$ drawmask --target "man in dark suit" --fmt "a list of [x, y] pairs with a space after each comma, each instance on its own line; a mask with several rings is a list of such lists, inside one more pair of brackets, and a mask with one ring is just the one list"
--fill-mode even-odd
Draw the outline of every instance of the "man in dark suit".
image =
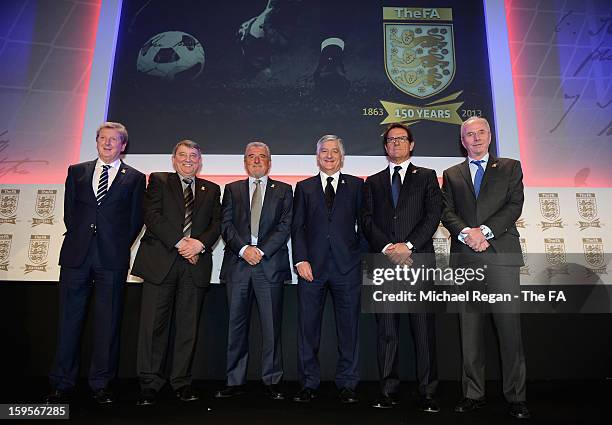
[[355, 389], [359, 380], [358, 362], [361, 273], [361, 257], [364, 240], [360, 228], [360, 214], [363, 180], [340, 172], [344, 159], [344, 147], [341, 139], [334, 135], [325, 135], [317, 143], [317, 161], [320, 171], [317, 175], [297, 183], [295, 191], [292, 230], [292, 247], [293, 261], [298, 273], [298, 372], [301, 390], [293, 399], [298, 402], [310, 402], [315, 396], [320, 383], [320, 368], [318, 355], [321, 332], [321, 324], [327, 289], [331, 293], [334, 307], [338, 345], [338, 359], [335, 379], [341, 403], [354, 403], [358, 401]]
[[198, 396], [192, 386], [191, 368], [198, 332], [198, 326], [204, 294], [211, 277], [213, 247], [220, 234], [220, 188], [215, 183], [196, 177], [202, 163], [202, 153], [199, 144], [189, 140], [182, 140], [174, 147], [172, 160], [176, 173], [151, 173], [144, 200], [144, 217], [146, 228], [131, 273], [144, 279], [143, 284], [137, 358], [137, 369], [142, 393], [137, 405], [145, 406], [155, 404], [158, 393], [166, 383], [163, 371], [168, 346], [171, 319], [174, 311], [175, 332], [169, 381], [178, 398], [186, 402], [197, 400]]
[[145, 186], [145, 175], [120, 161], [120, 156], [127, 146], [128, 136], [126, 129], [121, 123], [105, 122], [97, 130], [96, 141], [99, 157], [95, 160], [70, 166], [65, 184], [64, 217], [66, 231], [60, 254], [60, 292], [58, 343], [55, 359], [50, 374], [50, 382], [53, 390], [44, 400], [48, 403], [65, 402], [75, 385], [78, 374], [80, 337], [92, 288], [94, 293], [94, 343], [89, 374], [89, 383], [97, 403], [108, 404], [114, 402], [114, 396], [109, 387], [111, 380], [116, 376], [119, 352], [119, 336], [124, 286], [129, 266], [131, 246], [142, 228], [142, 199]]
[[[432, 237], [438, 226], [441, 213], [441, 195], [435, 171], [412, 164], [410, 159], [414, 144], [412, 133], [408, 127], [397, 122], [389, 126], [383, 135], [382, 143], [390, 165], [380, 172], [367, 178], [364, 187], [362, 215], [364, 233], [369, 243], [372, 252], [385, 254], [393, 264], [411, 264], [411, 255], [415, 252], [422, 256], [434, 253]], [[409, 317], [415, 347], [418, 390], [419, 395], [418, 404], [420, 409], [427, 412], [438, 412], [439, 408], [434, 398], [438, 381], [435, 342], [435, 316], [431, 313], [411, 313]], [[381, 395], [372, 406], [379, 408], [389, 408], [398, 403], [399, 379], [398, 360], [399, 342], [399, 313], [377, 313], [378, 364], [381, 383]]]
[[225, 398], [243, 394], [248, 364], [248, 338], [253, 295], [257, 303], [262, 331], [262, 379], [266, 396], [275, 400], [282, 400], [284, 396], [279, 386], [283, 373], [281, 341], [283, 284], [291, 279], [287, 242], [290, 237], [292, 209], [292, 189], [288, 184], [268, 178], [271, 162], [270, 150], [264, 142], [250, 142], [245, 149], [244, 164], [249, 178], [225, 185], [222, 206], [222, 235], [225, 242], [225, 249], [220, 278], [226, 285], [228, 298], [229, 316], [226, 371], [227, 375], [226, 386], [215, 394], [215, 398]]
[[[522, 177], [520, 162], [505, 158], [497, 158], [487, 152], [492, 138], [487, 119], [474, 117], [464, 122], [461, 127], [461, 139], [468, 156], [465, 161], [446, 170], [443, 176], [443, 197], [444, 205], [442, 221], [451, 234], [451, 266], [487, 263], [486, 278], [487, 287], [493, 292], [492, 287], [497, 287], [500, 291], [518, 293], [520, 284], [519, 268], [523, 263], [518, 233], [515, 223], [521, 214], [524, 200]], [[504, 394], [510, 405], [510, 414], [517, 418], [526, 418], [530, 416], [526, 403], [526, 369], [522, 343], [519, 315], [494, 313], [492, 317], [498, 331], [502, 364]], [[460, 317], [463, 361], [463, 398], [455, 408], [455, 412], [466, 412], [485, 406], [485, 367], [484, 318], [482, 313], [461, 313]]]

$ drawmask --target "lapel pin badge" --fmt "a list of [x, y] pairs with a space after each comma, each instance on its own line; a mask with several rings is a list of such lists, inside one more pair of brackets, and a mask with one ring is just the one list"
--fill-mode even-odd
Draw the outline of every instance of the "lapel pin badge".
[[492, 166], [492, 168], [496, 168], [497, 167], [497, 163], [493, 163]]
[[271, 184], [270, 187], [273, 188], [275, 187], [275, 184]]
[[412, 174], [416, 174], [418, 170], [419, 169], [414, 169], [412, 172]]
[[123, 174], [127, 173], [126, 172], [126, 169], [122, 169], [121, 172]]
[[344, 180], [345, 179], [341, 180], [341, 184], [345, 184], [347, 182]]
[[205, 191], [206, 189], [206, 187], [205, 186], [201, 186], [201, 191]]

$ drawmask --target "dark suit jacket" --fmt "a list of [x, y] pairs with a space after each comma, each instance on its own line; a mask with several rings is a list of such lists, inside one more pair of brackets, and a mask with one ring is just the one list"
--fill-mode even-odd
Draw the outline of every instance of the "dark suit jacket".
[[393, 205], [389, 168], [388, 167], [378, 173], [367, 178], [364, 187], [362, 210], [362, 216], [364, 233], [372, 251], [379, 254], [388, 243], [411, 242], [414, 247], [414, 251], [420, 253], [434, 253], [434, 248], [432, 238], [439, 224], [442, 206], [441, 195], [435, 171], [427, 168], [417, 167], [410, 163], [405, 175], [396, 209]]
[[92, 238], [96, 234], [100, 261], [109, 269], [129, 269], [130, 248], [141, 230], [143, 222], [141, 205], [145, 188], [145, 175], [122, 162], [115, 178], [106, 195], [98, 207], [92, 184], [96, 160], [69, 166], [65, 186], [64, 209], [64, 220], [66, 231], [60, 254], [59, 262], [60, 266], [75, 268], [81, 266], [87, 255]]
[[[495, 157], [490, 154], [478, 197], [476, 199], [467, 159], [462, 163], [445, 170], [443, 176], [443, 199], [444, 205], [442, 221], [451, 234], [451, 253], [468, 255], [461, 258], [465, 259], [476, 253], [457, 239], [458, 234], [466, 227], [474, 228], [484, 224], [492, 230], [495, 237], [489, 240], [490, 246], [484, 253], [505, 254], [500, 256], [488, 256], [490, 262], [509, 265], [523, 265], [522, 255], [507, 255], [521, 253], [519, 235], [515, 223], [521, 215], [524, 199], [521, 164], [517, 160]], [[462, 260], [456, 256], [451, 256], [451, 265], [459, 264]]]
[[[183, 230], [185, 210], [182, 185], [178, 173], [151, 173], [144, 200], [144, 217], [146, 228], [131, 273], [153, 284], [161, 284], [179, 255], [175, 245], [183, 236]], [[191, 237], [199, 240], [204, 244], [205, 252], [201, 254], [196, 265], [190, 267], [195, 286], [203, 287], [209, 285], [212, 268], [212, 250], [220, 234], [220, 189], [217, 184], [196, 177], [195, 182]]]
[[292, 237], [292, 251], [294, 264], [307, 260], [311, 265], [315, 279], [318, 279], [325, 270], [326, 261], [329, 257], [330, 250], [340, 273], [345, 274], [360, 264], [362, 252], [365, 246], [360, 223], [360, 214], [363, 185], [363, 179], [349, 175], [340, 174], [332, 211], [328, 211], [325, 201], [325, 197], [319, 174], [297, 183], [295, 191], [293, 210]]
[[[291, 186], [285, 183], [268, 178], [261, 214], [257, 247], [266, 254], [260, 264], [267, 279], [271, 282], [282, 282], [291, 280], [291, 274], [287, 244], [290, 235], [292, 212], [292, 191]], [[224, 256], [220, 276], [221, 282], [243, 282], [249, 280], [252, 267], [238, 255], [243, 246], [251, 244], [250, 213], [250, 205], [248, 179], [229, 183], [225, 188], [222, 203], [222, 236], [225, 243]]]

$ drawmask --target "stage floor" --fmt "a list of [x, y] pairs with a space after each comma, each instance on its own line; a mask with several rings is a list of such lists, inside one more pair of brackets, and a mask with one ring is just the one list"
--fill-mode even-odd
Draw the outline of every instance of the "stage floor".
[[[402, 402], [400, 406], [387, 410], [373, 409], [370, 404], [377, 394], [378, 386], [376, 382], [362, 382], [357, 389], [361, 402], [351, 405], [342, 405], [337, 398], [337, 392], [333, 383], [323, 383], [319, 392], [319, 398], [307, 405], [295, 403], [289, 400], [273, 401], [263, 397], [259, 382], [249, 382], [247, 395], [232, 399], [218, 400], [213, 398], [214, 391], [222, 386], [223, 382], [197, 381], [194, 385], [200, 393], [201, 400], [189, 403], [179, 402], [168, 389], [164, 390], [157, 405], [149, 407], [139, 407], [135, 405], [139, 392], [136, 379], [122, 379], [117, 382], [115, 388], [118, 400], [114, 405], [102, 407], [95, 405], [84, 380], [80, 383], [70, 405], [70, 423], [81, 424], [144, 424], [148, 425], [167, 424], [204, 424], [219, 425], [228, 424], [297, 425], [365, 424], [387, 425], [456, 424], [483, 425], [517, 423], [507, 412], [507, 406], [501, 394], [501, 383], [496, 381], [487, 382], [488, 402], [486, 407], [477, 411], [463, 414], [454, 414], [453, 409], [460, 395], [460, 386], [458, 382], [445, 381], [440, 383], [438, 398], [442, 411], [437, 414], [424, 413], [416, 410], [414, 383], [408, 382], [402, 383]], [[569, 380], [564, 381], [537, 381], [528, 383], [528, 404], [532, 415], [531, 424], [612, 424], [612, 380]], [[39, 403], [49, 389], [45, 378], [28, 378], [15, 385], [2, 387], [0, 403]], [[283, 386], [289, 396], [299, 389], [296, 382], [287, 382]], [[27, 420], [19, 423], [33, 423]]]

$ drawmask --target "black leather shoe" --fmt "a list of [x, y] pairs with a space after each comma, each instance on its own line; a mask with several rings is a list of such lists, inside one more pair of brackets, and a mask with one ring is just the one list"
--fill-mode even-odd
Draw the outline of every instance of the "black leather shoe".
[[316, 398], [317, 396], [316, 391], [310, 388], [304, 387], [293, 397], [293, 401], [295, 402], [306, 403], [310, 402]]
[[417, 403], [418, 409], [424, 412], [433, 413], [437, 413], [441, 410], [436, 400], [431, 396], [422, 396], [418, 398]]
[[264, 385], [264, 392], [265, 396], [272, 400], [284, 400], [285, 398], [283, 392], [280, 390], [279, 385], [275, 384], [271, 384], [273, 385]]
[[43, 399], [43, 404], [65, 404], [69, 403], [69, 392], [64, 390], [54, 389], [51, 393], [47, 394]]
[[454, 411], [458, 413], [463, 413], [475, 410], [483, 407], [486, 405], [486, 401], [484, 397], [479, 399], [474, 399], [465, 397], [455, 407]]
[[199, 399], [199, 395], [197, 393], [193, 388], [191, 385], [186, 385], [176, 390], [176, 395], [181, 401], [186, 402], [190, 402], [195, 401]]
[[246, 394], [245, 388], [243, 384], [238, 386], [226, 386], [222, 389], [217, 391], [214, 396], [216, 398], [229, 398]]
[[376, 408], [385, 409], [389, 409], [399, 404], [399, 395], [396, 393], [391, 393], [387, 394], [382, 394], [372, 403], [372, 407]]
[[106, 405], [114, 403], [115, 399], [114, 395], [110, 390], [106, 388], [102, 388], [94, 391], [93, 398], [98, 405]]
[[511, 403], [510, 406], [509, 412], [512, 417], [519, 419], [529, 419], [531, 416], [529, 411], [525, 402], [518, 402], [514, 403]]
[[340, 389], [339, 396], [341, 403], [345, 404], [349, 404], [356, 403], [359, 401], [356, 393], [353, 389], [345, 387], [345, 388]]
[[157, 391], [154, 390], [149, 388], [141, 389], [141, 393], [139, 398], [137, 402], [137, 406], [151, 406], [156, 404], [157, 400]]

